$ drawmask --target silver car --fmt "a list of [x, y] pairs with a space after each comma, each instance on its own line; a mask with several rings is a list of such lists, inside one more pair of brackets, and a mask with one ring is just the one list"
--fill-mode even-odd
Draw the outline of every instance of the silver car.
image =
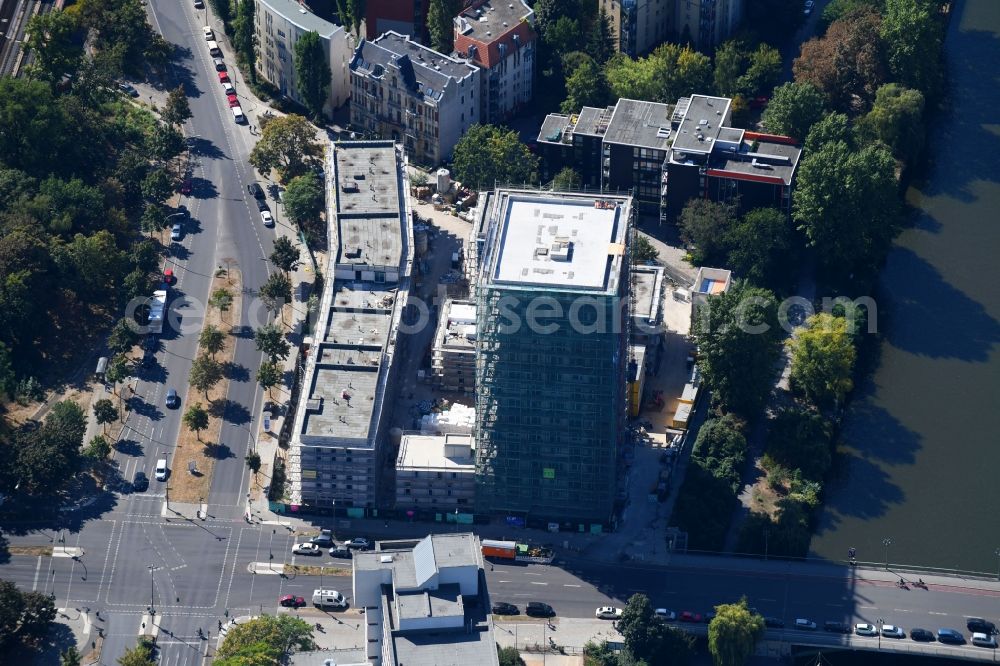
[[171, 241], [178, 242], [182, 239], [183, 235], [183, 226], [179, 223], [177, 223], [172, 226], [171, 233]]

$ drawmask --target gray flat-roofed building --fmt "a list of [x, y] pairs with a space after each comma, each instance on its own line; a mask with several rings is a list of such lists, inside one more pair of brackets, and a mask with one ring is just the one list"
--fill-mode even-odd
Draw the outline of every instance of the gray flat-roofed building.
[[[382, 417], [388, 399], [395, 389], [397, 332], [408, 297], [413, 247], [407, 191], [406, 160], [401, 148], [391, 142], [345, 142], [330, 146], [327, 189], [329, 242], [337, 257], [334, 270], [327, 280], [313, 330], [305, 342], [308, 349], [294, 421], [288, 464], [291, 503], [318, 508], [375, 506], [383, 480], [388, 422]], [[354, 197], [355, 192], [342, 192], [344, 182], [372, 184], [365, 198]], [[360, 246], [360, 253], [340, 261]]]
[[292, 652], [288, 658], [288, 666], [371, 666], [363, 649], [345, 649], [330, 649], [301, 652]]
[[563, 168], [570, 167], [580, 175], [582, 189], [599, 189], [601, 185], [601, 150], [604, 135], [615, 106], [605, 108], [584, 107], [576, 115], [550, 114], [545, 117], [537, 139], [541, 159], [542, 180], [547, 183]]
[[686, 112], [679, 125], [672, 146], [675, 153], [707, 154], [712, 152], [715, 140], [719, 137], [722, 128], [728, 125], [731, 119], [731, 100], [727, 98], [699, 95], [690, 95]]
[[418, 541], [378, 542], [374, 551], [356, 553], [353, 562], [353, 594], [355, 606], [364, 609], [367, 655], [385, 665], [414, 666], [455, 666], [471, 664], [498, 665], [498, 659], [482, 570], [483, 562], [480, 541], [474, 534], [433, 534]]
[[672, 108], [665, 104], [622, 98], [615, 106], [604, 136], [602, 159], [602, 186], [606, 191], [633, 192], [638, 210], [647, 213], [658, 213], [663, 204], [663, 193], [661, 180], [662, 170], [673, 135], [671, 123]]
[[670, 145], [671, 122], [670, 124], [671, 108], [666, 104], [623, 98], [618, 101], [604, 135], [604, 142], [636, 147], [642, 147], [665, 151]]

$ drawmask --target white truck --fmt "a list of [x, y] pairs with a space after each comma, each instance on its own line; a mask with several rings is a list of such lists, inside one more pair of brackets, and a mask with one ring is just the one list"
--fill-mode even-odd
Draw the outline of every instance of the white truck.
[[167, 310], [167, 290], [158, 290], [154, 292], [150, 302], [150, 308], [148, 330], [149, 333], [159, 334], [162, 333], [163, 325]]

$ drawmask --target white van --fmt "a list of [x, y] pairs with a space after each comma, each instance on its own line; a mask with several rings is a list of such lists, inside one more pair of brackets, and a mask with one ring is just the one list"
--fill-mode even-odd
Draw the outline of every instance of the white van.
[[214, 32], [212, 28], [208, 26], [204, 26], [203, 29], [206, 41], [210, 41], [214, 40]]
[[234, 120], [237, 124], [242, 124], [246, 123], [246, 118], [242, 111], [242, 108], [238, 106], [231, 108], [233, 114]]
[[166, 459], [159, 459], [156, 464], [155, 471], [155, 478], [159, 481], [165, 481], [167, 477], [168, 468]]
[[312, 595], [312, 602], [315, 606], [320, 607], [346, 608], [348, 604], [344, 596], [335, 590], [327, 589], [315, 589]]
[[221, 58], [222, 52], [217, 42], [213, 40], [209, 40], [207, 43], [209, 52], [213, 56]]

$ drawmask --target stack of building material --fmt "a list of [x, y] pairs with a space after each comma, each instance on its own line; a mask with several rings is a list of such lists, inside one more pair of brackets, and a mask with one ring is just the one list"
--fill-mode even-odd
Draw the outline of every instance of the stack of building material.
[[475, 421], [475, 408], [454, 403], [449, 410], [440, 412], [427, 414], [421, 417], [420, 428], [421, 434], [430, 435], [463, 434], [471, 434]]

